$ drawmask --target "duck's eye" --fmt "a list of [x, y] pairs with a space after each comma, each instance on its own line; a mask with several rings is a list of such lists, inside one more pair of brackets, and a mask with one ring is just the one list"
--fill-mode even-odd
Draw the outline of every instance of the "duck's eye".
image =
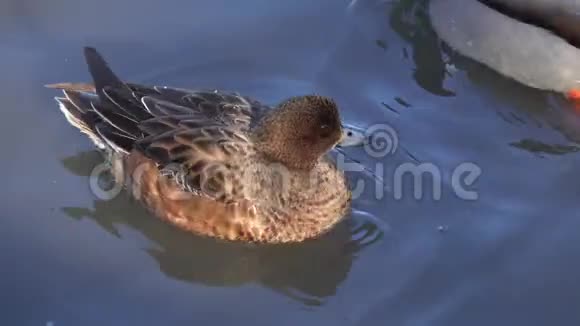
[[330, 126], [326, 124], [322, 124], [321, 126], [320, 124], [320, 135], [323, 137], [328, 137], [330, 134], [331, 133]]

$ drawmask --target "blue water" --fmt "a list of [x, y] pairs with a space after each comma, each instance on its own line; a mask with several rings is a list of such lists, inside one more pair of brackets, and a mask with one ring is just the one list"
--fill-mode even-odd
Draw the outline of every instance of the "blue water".
[[[156, 1], [23, 0], [0, 3], [0, 95], [3, 117], [0, 121], [3, 181], [0, 203], [0, 325], [14, 325], [299, 325], [579, 325], [580, 255], [578, 200], [580, 196], [578, 141], [580, 137], [580, 118], [559, 96], [523, 87], [443, 47], [430, 29], [424, 1], [332, 1], [208, 0], [160, 2]], [[188, 235], [155, 219], [123, 194], [111, 201], [98, 200], [89, 189], [88, 174], [101, 160], [86, 137], [68, 125], [52, 98], [57, 94], [41, 85], [64, 81], [89, 81], [80, 49], [87, 44], [98, 48], [122, 78], [140, 83], [236, 90], [272, 105], [289, 96], [315, 92], [336, 98], [345, 122], [362, 128], [385, 123], [397, 131], [398, 150], [376, 159], [355, 148], [347, 153], [370, 169], [382, 164], [386, 193], [377, 200], [370, 186], [353, 204], [353, 216], [322, 239], [295, 246], [260, 247], [226, 243]], [[413, 199], [412, 181], [404, 183], [403, 199], [396, 199], [393, 170], [405, 163], [429, 163], [441, 170], [442, 198]], [[451, 175], [458, 165], [468, 162], [481, 168], [481, 175], [470, 188], [478, 193], [478, 200], [464, 200], [455, 195]], [[356, 174], [374, 186], [371, 176]]]

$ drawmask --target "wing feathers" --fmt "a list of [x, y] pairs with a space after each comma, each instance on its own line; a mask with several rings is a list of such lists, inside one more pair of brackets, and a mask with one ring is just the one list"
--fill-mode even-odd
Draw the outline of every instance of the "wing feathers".
[[[115, 75], [106, 62], [94, 48], [86, 47], [85, 58], [95, 85], [64, 83], [48, 85], [53, 88], [63, 89], [65, 98], [58, 98], [61, 109], [70, 123], [88, 135], [101, 148], [107, 147], [117, 152], [128, 153], [134, 150], [139, 151], [157, 163], [162, 174], [169, 176], [185, 190], [220, 200], [231, 200], [241, 193], [241, 185], [234, 187], [227, 184], [242, 157], [252, 154], [251, 142], [246, 135], [251, 123], [261, 116], [263, 106], [237, 95], [208, 91], [195, 91], [165, 87], [149, 87], [141, 85], [124, 83]], [[233, 154], [238, 160], [231, 160]]]

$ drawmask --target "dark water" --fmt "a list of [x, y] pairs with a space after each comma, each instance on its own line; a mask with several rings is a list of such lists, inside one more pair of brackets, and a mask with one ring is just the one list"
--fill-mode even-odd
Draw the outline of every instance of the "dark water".
[[[580, 139], [580, 119], [560, 97], [522, 87], [441, 46], [431, 31], [423, 1], [358, 1], [349, 8], [349, 1], [208, 0], [161, 2], [156, 1], [14, 0], [0, 3], [0, 43], [2, 119], [0, 123], [4, 185], [0, 201], [0, 325], [192, 325], [196, 324], [299, 325], [578, 325], [580, 293], [579, 185], [580, 160], [576, 141]], [[98, 201], [89, 189], [87, 174], [101, 161], [88, 140], [67, 124], [52, 99], [56, 92], [40, 87], [49, 82], [88, 80], [81, 53], [84, 44], [98, 47], [122, 77], [137, 82], [236, 90], [273, 104], [287, 96], [315, 92], [336, 97], [346, 122], [363, 127], [386, 122], [398, 132], [398, 151], [378, 160], [357, 149], [348, 153], [371, 169], [378, 163], [385, 165], [385, 182], [391, 190], [379, 201], [368, 191], [354, 202], [353, 216], [323, 239], [296, 246], [257, 247], [229, 244], [187, 235], [152, 218], [124, 195], [109, 201]], [[405, 183], [403, 200], [394, 199], [391, 174], [398, 165], [411, 162], [431, 163], [442, 172], [442, 198], [414, 200], [410, 183]], [[477, 164], [483, 172], [473, 187], [480, 197], [473, 202], [454, 196], [450, 174], [457, 165], [466, 162]]]

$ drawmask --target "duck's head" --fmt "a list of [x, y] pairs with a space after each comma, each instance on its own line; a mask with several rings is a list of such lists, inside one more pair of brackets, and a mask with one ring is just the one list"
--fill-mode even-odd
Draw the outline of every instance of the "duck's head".
[[337, 106], [334, 101], [326, 97], [310, 95], [306, 96], [295, 97], [283, 102], [261, 121], [255, 132], [257, 149], [270, 159], [283, 164], [290, 168], [299, 169], [310, 169], [317, 163], [319, 159], [342, 140], [347, 135], [343, 131]]

